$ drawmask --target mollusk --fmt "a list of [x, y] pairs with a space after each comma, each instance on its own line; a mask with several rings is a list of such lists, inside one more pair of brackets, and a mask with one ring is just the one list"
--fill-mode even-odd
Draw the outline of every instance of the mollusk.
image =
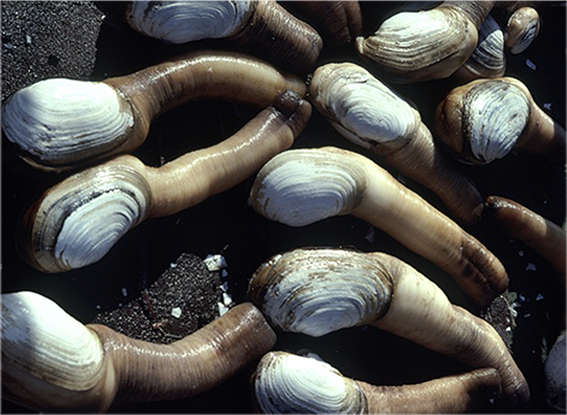
[[[298, 249], [275, 256], [262, 265], [252, 277], [249, 286], [249, 296], [274, 326], [282, 330], [308, 334], [321, 335], [352, 325], [368, 324], [405, 338], [434, 351], [453, 357], [474, 368], [495, 367], [502, 378], [503, 394], [512, 401], [527, 401], [530, 395], [524, 376], [516, 365], [501, 337], [487, 322], [452, 304], [440, 288], [408, 264], [392, 256], [381, 253], [354, 253], [345, 249]], [[368, 288], [373, 284], [377, 285], [372, 289]], [[280, 297], [273, 301], [272, 296]], [[365, 310], [371, 314], [364, 315]]]
[[351, 214], [381, 229], [410, 249], [436, 264], [454, 278], [477, 305], [484, 307], [507, 288], [508, 280], [506, 272], [500, 261], [477, 240], [415, 193], [401, 184], [385, 170], [369, 159], [356, 153], [332, 147], [287, 150], [271, 159], [260, 169], [250, 192], [249, 205], [258, 213], [269, 219], [293, 226], [304, 226], [337, 215]]
[[147, 36], [178, 44], [207, 39], [227, 39], [232, 45], [249, 50], [292, 72], [303, 73], [311, 68], [319, 57], [323, 44], [321, 37], [311, 26], [295, 17], [275, 1], [178, 1], [168, 2], [134, 1], [129, 3], [125, 18], [131, 27]]
[[[64, 389], [79, 391], [91, 388], [100, 380], [103, 363], [103, 349], [97, 335], [65, 312], [53, 301], [34, 292], [17, 292], [19, 293], [2, 294], [2, 365], [3, 375], [13, 378], [26, 373]], [[8, 387], [7, 391], [10, 396], [13, 392]]]
[[557, 339], [552, 347], [544, 364], [544, 379], [546, 390], [546, 399], [549, 406], [560, 412], [565, 412], [566, 408], [566, 336], [564, 330]]
[[261, 360], [252, 377], [255, 401], [260, 410], [265, 413], [462, 413], [489, 406], [489, 399], [499, 396], [500, 391], [500, 377], [494, 368], [478, 369], [464, 374], [449, 376], [417, 384], [396, 386], [377, 386], [345, 377], [335, 368], [329, 364], [314, 358], [295, 355], [285, 352], [268, 352]]
[[131, 27], [147, 36], [176, 44], [180, 44], [205, 39], [217, 39], [231, 36], [238, 32], [247, 22], [255, 8], [253, 1], [172, 1], [164, 2], [142, 1], [130, 1], [126, 15], [126, 19]]
[[299, 356], [283, 352], [270, 352], [262, 357], [252, 377], [255, 401], [262, 413], [367, 413], [367, 407], [366, 396], [354, 381], [345, 377], [336, 369], [327, 363], [311, 358]]
[[467, 7], [455, 2], [444, 2], [440, 6], [430, 10], [415, 12], [401, 12], [384, 21], [375, 33], [366, 38], [358, 37], [355, 42], [357, 52], [363, 57], [369, 59], [383, 75], [393, 82], [405, 83], [446, 78], [455, 72], [471, 55], [476, 47], [478, 39], [478, 28], [492, 7], [492, 4], [482, 5], [486, 2], [476, 2], [471, 7], [480, 6], [473, 17]]
[[473, 182], [459, 173], [448, 161], [435, 145], [432, 135], [421, 119], [420, 114], [405, 101], [362, 67], [351, 63], [322, 65], [316, 70], [310, 83], [309, 90], [312, 102], [319, 111], [324, 114], [339, 133], [354, 143], [372, 151], [386, 164], [435, 192], [458, 219], [465, 223], [473, 223], [479, 220], [482, 209], [482, 197]]
[[[274, 256], [260, 267], [253, 276], [249, 288], [249, 296], [254, 303], [261, 304], [261, 308], [274, 325], [286, 331], [305, 333], [311, 336], [318, 337], [342, 328], [371, 323], [376, 316], [381, 316], [387, 311], [392, 293], [392, 282], [383, 276], [386, 272], [382, 265], [363, 253], [333, 249], [314, 249], [312, 257], [308, 248]], [[321, 293], [319, 285], [325, 285], [325, 290]], [[295, 303], [295, 298], [302, 303]]]
[[461, 79], [468, 81], [478, 78], [494, 78], [503, 76], [506, 68], [506, 57], [504, 51], [504, 33], [498, 24], [492, 16], [489, 14], [482, 24], [478, 32], [478, 44], [470, 58], [456, 71], [455, 76]]
[[565, 161], [565, 130], [554, 121], [535, 104], [527, 87], [515, 78], [505, 77], [506, 78], [482, 79], [476, 80], [450, 91], [442, 102], [438, 105], [435, 123], [437, 138], [451, 150], [457, 159], [465, 163], [482, 165], [504, 157], [511, 152], [513, 148], [522, 148], [529, 152], [539, 154], [551, 161]]
[[540, 25], [540, 20], [539, 15], [536, 9], [532, 7], [521, 7], [514, 11], [509, 18], [507, 24], [505, 38], [506, 45], [512, 54], [519, 54], [526, 50], [533, 42], [539, 33]]
[[82, 267], [99, 261], [125, 233], [145, 219], [150, 209], [151, 191], [147, 182], [137, 171], [126, 165], [102, 165], [71, 176], [44, 194], [28, 212], [24, 220], [25, 243], [32, 246], [21, 250], [27, 261], [37, 268], [50, 272], [59, 272]]
[[515, 145], [527, 122], [529, 115], [529, 102], [521, 90], [510, 84], [500, 82], [491, 84], [484, 84], [472, 89], [467, 95], [467, 99], [463, 113], [465, 129], [465, 136], [472, 155], [481, 164], [489, 163], [508, 154]]
[[347, 214], [357, 206], [360, 200], [360, 190], [365, 187], [366, 179], [363, 169], [355, 163], [345, 163], [338, 166], [333, 154], [322, 153], [308, 150], [290, 150], [276, 156], [263, 166], [256, 179], [249, 198], [249, 203], [256, 211], [273, 220], [295, 227], [304, 226], [332, 216]]
[[64, 79], [46, 80], [19, 90], [9, 98], [3, 108], [3, 127], [7, 137], [15, 146], [23, 159], [38, 169], [58, 172], [91, 163], [95, 160], [133, 151], [145, 141], [152, 121], [163, 113], [177, 107], [190, 100], [201, 99], [222, 99], [264, 108], [270, 105], [279, 95], [288, 90], [292, 90], [303, 96], [306, 92], [305, 82], [297, 76], [283, 72], [271, 64], [250, 56], [234, 52], [198, 50], [124, 76], [109, 78], [102, 82], [79, 81]]
[[16, 144], [21, 152], [26, 154], [30, 161], [38, 165], [57, 166], [63, 162], [73, 164], [91, 155], [93, 151], [100, 152], [110, 152], [124, 143], [132, 131], [134, 120], [133, 110], [129, 102], [122, 97], [117, 90], [104, 83], [55, 78], [38, 82], [19, 91], [8, 99], [3, 108], [3, 127], [9, 141]]
[[220, 317], [190, 335], [170, 344], [156, 344], [130, 338], [102, 325], [90, 324], [85, 326], [69, 315], [54, 302], [32, 292], [2, 294], [2, 365], [3, 397], [39, 412], [105, 412], [113, 403], [142, 402], [185, 398], [199, 394], [216, 386], [266, 353], [275, 344], [276, 336], [258, 309], [249, 303], [239, 304]]
[[311, 105], [298, 94], [292, 91], [286, 91], [232, 136], [211, 147], [190, 152], [157, 168], [147, 166], [134, 156], [123, 155], [69, 177], [45, 192], [41, 198], [26, 212], [22, 223], [23, 227], [18, 236], [20, 252], [29, 264], [43, 272], [61, 272], [91, 264], [101, 259], [126, 232], [148, 217], [160, 217], [174, 214], [197, 204], [214, 194], [220, 193], [240, 183], [254, 173], [272, 157], [290, 146], [306, 125], [311, 115]]

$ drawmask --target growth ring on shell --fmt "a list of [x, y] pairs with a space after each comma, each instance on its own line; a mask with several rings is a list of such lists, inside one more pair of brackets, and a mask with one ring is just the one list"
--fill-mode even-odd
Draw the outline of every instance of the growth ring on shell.
[[341, 329], [370, 323], [380, 318], [388, 309], [392, 295], [393, 283], [386, 269], [375, 259], [363, 253], [347, 250], [318, 248], [320, 249], [298, 249], [274, 256], [263, 264], [254, 274], [250, 282], [249, 291], [250, 298], [263, 312], [273, 325], [285, 331], [300, 333], [318, 337]]

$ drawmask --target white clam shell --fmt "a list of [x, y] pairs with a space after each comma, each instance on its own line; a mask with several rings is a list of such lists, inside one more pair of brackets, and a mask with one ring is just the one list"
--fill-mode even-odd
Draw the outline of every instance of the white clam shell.
[[339, 249], [298, 249], [274, 256], [259, 268], [252, 277], [249, 292], [253, 300], [268, 318], [273, 325], [285, 331], [301, 333], [317, 337], [345, 328], [370, 323], [380, 318], [388, 309], [392, 293], [392, 282], [385, 268], [376, 260], [363, 253]]
[[82, 391], [90, 388], [99, 380], [103, 361], [103, 351], [101, 343], [97, 335], [69, 315], [51, 300], [33, 292], [19, 292], [2, 295], [2, 359], [3, 369], [12, 373], [21, 371], [23, 375], [30, 375], [49, 383], [71, 390]]
[[256, 402], [263, 413], [366, 413], [367, 409], [366, 397], [358, 386], [353, 380], [346, 378], [337, 370], [327, 363], [312, 358], [299, 356], [283, 352], [269, 352], [261, 360], [253, 377]]
[[478, 44], [475, 50], [469, 59], [465, 64], [469, 69], [480, 77], [500, 77], [505, 73], [506, 61], [504, 50], [504, 33], [498, 24], [492, 16], [488, 15], [479, 29]]
[[546, 398], [549, 405], [553, 408], [560, 412], [565, 412], [566, 408], [566, 336], [564, 331], [558, 338], [552, 348], [544, 364], [544, 378], [546, 390]]
[[43, 268], [57, 272], [78, 268], [94, 263], [101, 259], [124, 234], [146, 217], [150, 203], [149, 186], [143, 177], [130, 168], [123, 166], [111, 166], [87, 170], [71, 177], [49, 192], [41, 201], [33, 227], [35, 259]]
[[61, 164], [68, 164], [109, 151], [122, 144], [133, 127], [134, 121], [130, 106], [112, 87], [103, 83], [56, 78], [42, 81], [17, 91], [6, 103], [3, 109], [3, 128], [9, 141], [17, 145], [24, 155], [45, 165], [56, 167]]
[[169, 1], [165, 2], [145, 1], [133, 1], [126, 17], [133, 28], [150, 37], [176, 44], [181, 44], [198, 40], [226, 38], [239, 32], [246, 23], [253, 8], [252, 1]]
[[[399, 81], [408, 76], [413, 72], [426, 70], [428, 74], [426, 78], [422, 78], [426, 74], [420, 75], [420, 79], [434, 79], [448, 77], [469, 57], [476, 45], [476, 36], [471, 40], [469, 32], [474, 26], [463, 14], [451, 8], [443, 8], [417, 12], [401, 12], [396, 14], [384, 21], [375, 33], [357, 44], [357, 49], [360, 54], [369, 58], [376, 63], [382, 69], [390, 73]], [[444, 61], [450, 61], [454, 64], [443, 66], [436, 65]], [[436, 67], [433, 72], [427, 68]]]
[[314, 149], [302, 149], [298, 150], [290, 150], [280, 153], [263, 166], [256, 178], [250, 194], [249, 203], [256, 211], [269, 219], [295, 227], [304, 226], [335, 215], [347, 214], [359, 203], [361, 191], [365, 186], [366, 181], [363, 169], [354, 163], [350, 163], [338, 154]]
[[473, 156], [481, 163], [488, 163], [505, 156], [511, 151], [527, 124], [530, 114], [530, 103], [524, 92], [517, 87], [505, 81], [495, 80], [480, 84], [472, 88], [466, 95], [463, 111], [464, 137]]
[[398, 148], [404, 145], [415, 130], [420, 119], [416, 111], [405, 101], [366, 70], [360, 66], [350, 63], [321, 65], [315, 72], [310, 84], [310, 92], [313, 103], [318, 110], [330, 119], [336, 129], [348, 139], [365, 148], [369, 148], [378, 144], [394, 148]]

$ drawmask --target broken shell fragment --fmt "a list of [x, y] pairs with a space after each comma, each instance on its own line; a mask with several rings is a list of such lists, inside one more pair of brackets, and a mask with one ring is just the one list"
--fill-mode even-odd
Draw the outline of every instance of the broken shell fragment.
[[39, 82], [18, 91], [8, 99], [3, 108], [2, 125], [7, 138], [13, 144], [21, 157], [35, 167], [43, 170], [59, 172], [89, 164], [96, 160], [134, 151], [144, 142], [149, 132], [151, 122], [163, 113], [177, 107], [190, 100], [201, 99], [220, 99], [266, 108], [284, 91], [293, 90], [303, 96], [306, 92], [306, 86], [299, 77], [281, 71], [267, 62], [240, 53], [203, 50], [189, 53], [125, 76], [110, 78], [102, 82], [94, 82], [65, 79], [52, 79]]
[[519, 8], [512, 13], [509, 18], [507, 24], [505, 38], [505, 43], [512, 54], [519, 54], [526, 50], [538, 36], [540, 27], [540, 20], [538, 12], [535, 8], [526, 6]]
[[473, 182], [458, 172], [436, 145], [430, 131], [422, 121], [419, 113], [393, 91], [362, 67], [351, 63], [334, 63], [321, 66], [315, 71], [309, 87], [310, 97], [315, 107], [324, 115], [341, 135], [358, 145], [372, 151], [386, 164], [435, 192], [459, 221], [466, 223], [474, 223], [479, 220], [482, 209], [483, 199]]
[[272, 157], [290, 146], [306, 125], [311, 113], [311, 105], [293, 91], [286, 91], [270, 106], [262, 111], [231, 137], [211, 147], [190, 152], [158, 168], [147, 166], [134, 156], [123, 155], [102, 164], [72, 175], [46, 191], [35, 204], [30, 207], [24, 216], [18, 238], [20, 253], [29, 264], [43, 272], [61, 272], [89, 265], [101, 259], [125, 233], [148, 217], [160, 217], [170, 215], [195, 205], [211, 196], [222, 192], [241, 182], [254, 173]]
[[346, 377], [330, 364], [308, 357], [297, 356], [286, 352], [268, 352], [261, 360], [252, 377], [255, 402], [263, 413], [439, 413], [455, 413], [468, 412], [488, 406], [490, 399], [498, 396], [500, 391], [500, 377], [494, 368], [479, 369], [464, 374], [445, 377], [413, 385], [389, 386], [378, 386]]
[[295, 17], [275, 1], [172, 1], [164, 2], [142, 1], [134, 1], [129, 3], [126, 13], [126, 20], [133, 29], [147, 36], [176, 44], [181, 44], [208, 39], [225, 39], [236, 46], [248, 50], [287, 70], [298, 73], [303, 73], [309, 70], [316, 62], [323, 46], [322, 38], [311, 26]]
[[258, 213], [269, 219], [293, 226], [304, 226], [337, 215], [351, 214], [377, 227], [413, 251], [434, 263], [454, 278], [474, 303], [483, 308], [507, 288], [508, 278], [503, 265], [485, 246], [417, 194], [401, 184], [385, 170], [369, 159], [357, 153], [332, 147], [315, 149], [301, 149], [284, 151], [267, 162], [258, 173], [250, 193], [249, 204]]
[[3, 398], [23, 406], [42, 412], [106, 412], [113, 403], [142, 402], [185, 398], [199, 394], [216, 386], [259, 358], [274, 346], [276, 337], [259, 310], [249, 303], [240, 304], [199, 330], [171, 344], [156, 344], [130, 338], [102, 325], [90, 324], [85, 326], [68, 314], [53, 301], [33, 292], [17, 292], [2, 295], [2, 364]]
[[313, 336], [322, 336], [338, 329], [368, 324], [405, 338], [431, 350], [450, 356], [474, 368], [495, 367], [502, 378], [503, 395], [514, 403], [528, 401], [530, 394], [526, 380], [514, 361], [502, 339], [490, 324], [458, 306], [452, 304], [440, 288], [408, 264], [390, 255], [382, 253], [361, 253], [342, 249], [318, 248], [312, 249], [298, 249], [274, 256], [261, 265], [252, 277], [249, 286], [249, 297], [273, 325], [281, 330], [307, 334]]
[[516, 147], [543, 157], [552, 162], [565, 162], [565, 130], [545, 113], [534, 101], [527, 87], [517, 79], [506, 77], [491, 79], [479, 79], [453, 89], [438, 106], [435, 122], [436, 137], [463, 163], [480, 165], [489, 163], [506, 156]]

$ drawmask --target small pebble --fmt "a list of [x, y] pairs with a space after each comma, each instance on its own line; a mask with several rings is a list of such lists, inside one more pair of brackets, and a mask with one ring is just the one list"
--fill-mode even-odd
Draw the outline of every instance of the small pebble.
[[122, 295], [125, 297], [127, 297], [128, 293], [127, 294], [127, 290], [126, 288], [122, 288]]
[[219, 316], [221, 316], [225, 314], [229, 309], [228, 307], [223, 304], [219, 302], [220, 303], [217, 303], [219, 310]]
[[535, 71], [537, 67], [536, 64], [529, 59], [526, 59], [526, 62], [525, 62], [527, 66], [531, 69]]
[[204, 261], [209, 271], [213, 272], [214, 271], [218, 271], [222, 269], [227, 267], [226, 259], [222, 255], [218, 254], [211, 254], [207, 255]]
[[171, 310], [171, 315], [176, 318], [179, 318], [181, 316], [182, 312], [181, 308], [180, 307], [176, 307]]
[[529, 263], [526, 267], [525, 271], [536, 271], [537, 269], [536, 265], [532, 263]]

